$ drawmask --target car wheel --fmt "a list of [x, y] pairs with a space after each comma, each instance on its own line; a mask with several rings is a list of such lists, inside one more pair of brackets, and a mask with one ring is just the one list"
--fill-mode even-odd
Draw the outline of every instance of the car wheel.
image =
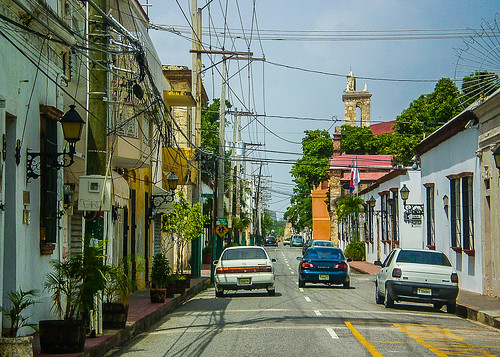
[[224, 296], [224, 292], [223, 289], [218, 290], [217, 285], [215, 288], [215, 296], [218, 297], [222, 297]]
[[442, 303], [434, 303], [433, 306], [436, 310], [441, 310], [441, 308], [445, 305]]
[[376, 285], [375, 295], [376, 300], [376, 304], [383, 304], [384, 302], [384, 298], [380, 293], [378, 287], [378, 285]]
[[350, 288], [350, 280], [347, 281], [343, 283], [343, 288], [347, 289]]
[[299, 288], [304, 288], [305, 286], [305, 282], [303, 280], [299, 279], [298, 284]]
[[268, 289], [267, 292], [269, 296], [275, 296], [276, 294], [276, 293], [275, 289]]
[[454, 301], [447, 304], [447, 312], [453, 314], [455, 314], [456, 310], [456, 301]]
[[386, 308], [390, 308], [394, 306], [394, 301], [390, 295], [389, 291], [386, 286], [386, 292], [385, 296], [384, 305]]

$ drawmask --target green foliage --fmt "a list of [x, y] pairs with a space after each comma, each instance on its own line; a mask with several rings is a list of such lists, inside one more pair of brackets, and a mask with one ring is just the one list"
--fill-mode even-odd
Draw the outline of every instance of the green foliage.
[[57, 313], [65, 320], [70, 320], [78, 318], [80, 313], [90, 311], [94, 306], [94, 295], [105, 287], [105, 279], [106, 273], [109, 267], [104, 264], [104, 254], [106, 241], [102, 240], [95, 243], [92, 242], [90, 236], [85, 236], [84, 249], [83, 253], [73, 253], [67, 259], [62, 261], [56, 260], [50, 260], [53, 270], [47, 274], [44, 284], [45, 289], [52, 293], [52, 309]]
[[273, 224], [273, 222], [271, 218], [271, 212], [268, 210], [264, 210], [264, 212], [262, 216], [261, 226], [262, 230], [261, 235], [264, 236], [268, 235]]
[[350, 258], [355, 261], [361, 261], [365, 259], [365, 243], [362, 241], [356, 241], [349, 243], [347, 247], [345, 248], [344, 255], [348, 258]]
[[251, 221], [247, 213], [243, 211], [240, 213], [240, 217], [232, 217], [232, 228], [238, 231], [242, 231], [244, 230], [250, 225]]
[[32, 316], [23, 316], [22, 313], [28, 308], [37, 302], [33, 299], [38, 295], [38, 291], [33, 289], [26, 291], [20, 289], [17, 291], [12, 291], [8, 293], [7, 297], [10, 303], [10, 308], [0, 307], [1, 311], [6, 318], [10, 321], [10, 328], [8, 337], [17, 337], [18, 330], [24, 327], [29, 327], [36, 331], [37, 331], [37, 324], [29, 323], [29, 318]]
[[290, 221], [294, 229], [299, 231], [306, 227], [312, 227], [312, 205], [311, 190], [322, 182], [328, 178], [328, 171], [329, 159], [333, 153], [333, 142], [329, 134], [326, 130], [313, 130], [309, 131], [305, 131], [305, 136], [302, 140], [302, 146], [303, 156], [293, 166], [290, 172], [293, 177], [296, 184], [291, 202], [284, 216], [286, 220]]
[[466, 107], [481, 97], [485, 97], [489, 96], [499, 88], [499, 78], [497, 74], [492, 72], [486, 71], [476, 71], [467, 76], [463, 80], [461, 89], [463, 93], [461, 99], [459, 100], [463, 103], [463, 107]]
[[183, 192], [178, 193], [179, 200], [175, 202], [172, 202], [172, 209], [164, 215], [162, 230], [171, 235], [173, 241], [178, 247], [177, 271], [183, 271], [182, 258], [186, 245], [194, 239], [202, 235], [205, 222], [208, 221], [208, 217], [203, 215], [200, 203], [196, 203], [191, 206], [185, 198]]
[[[214, 99], [213, 103], [209, 105], [207, 103], [202, 106], [201, 123], [201, 147], [203, 151], [201, 155], [201, 160], [202, 178], [206, 181], [212, 181], [216, 176], [215, 162], [218, 155], [219, 145], [219, 119], [220, 99]], [[226, 160], [226, 164], [225, 169], [228, 173], [230, 169], [230, 162]], [[230, 102], [226, 100], [225, 106], [229, 110], [232, 106]]]
[[345, 221], [349, 223], [349, 235], [351, 239], [355, 241], [359, 240], [358, 213], [363, 212], [363, 204], [364, 200], [358, 196], [349, 195], [345, 197], [338, 200], [336, 204], [337, 206], [335, 212], [339, 220]]
[[[129, 271], [128, 266], [130, 259], [129, 257], [125, 257], [119, 262], [117, 266], [108, 266], [105, 276], [105, 284], [103, 292], [103, 300], [108, 303], [115, 302], [120, 302], [125, 306], [129, 306], [129, 296], [136, 288], [136, 283], [131, 278], [127, 272]], [[140, 268], [136, 268], [137, 270], [141, 270]]]
[[171, 270], [169, 261], [163, 253], [157, 253], [153, 258], [151, 273], [151, 282], [153, 288], [162, 289], [166, 288], [171, 274]]

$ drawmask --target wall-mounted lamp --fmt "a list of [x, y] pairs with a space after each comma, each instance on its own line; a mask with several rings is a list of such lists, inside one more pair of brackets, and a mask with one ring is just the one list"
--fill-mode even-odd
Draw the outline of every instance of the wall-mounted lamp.
[[494, 161], [495, 161], [495, 165], [500, 172], [500, 144], [493, 153]]
[[54, 152], [27, 152], [27, 178], [37, 179], [41, 174], [34, 171], [40, 168], [40, 163], [35, 163], [34, 159], [38, 157], [46, 159], [44, 166], [48, 168], [53, 168], [57, 170], [61, 168], [71, 166], [74, 162], [74, 158], [76, 143], [80, 140], [83, 127], [85, 123], [76, 110], [74, 105], [70, 105], [69, 111], [65, 113], [59, 121], [62, 125], [64, 138], [69, 144], [69, 151], [60, 153]]
[[423, 213], [424, 215], [424, 204], [407, 204], [406, 202], [409, 197], [410, 192], [405, 183], [400, 190], [400, 195], [403, 201], [404, 205], [404, 220], [406, 223], [417, 224], [421, 224]]
[[367, 200], [368, 205], [372, 208], [374, 208], [376, 204], [376, 200], [372, 195], [368, 201]]
[[159, 207], [164, 203], [172, 202], [174, 200], [175, 194], [175, 190], [177, 186], [179, 180], [177, 176], [176, 176], [172, 171], [167, 179], [167, 180], [169, 191], [167, 191], [160, 195], [152, 195], [151, 198], [151, 208], [152, 210]]

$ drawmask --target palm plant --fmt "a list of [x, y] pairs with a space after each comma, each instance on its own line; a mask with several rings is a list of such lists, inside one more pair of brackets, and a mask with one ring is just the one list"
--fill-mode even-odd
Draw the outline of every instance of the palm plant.
[[352, 240], [359, 240], [359, 233], [357, 225], [357, 214], [363, 211], [363, 199], [358, 196], [349, 195], [345, 197], [338, 200], [336, 204], [337, 204], [337, 208], [335, 209], [335, 213], [339, 220], [346, 220], [350, 222], [349, 229], [349, 233], [354, 239]]
[[24, 327], [29, 327], [36, 331], [37, 331], [37, 324], [29, 323], [30, 316], [23, 316], [22, 314], [24, 310], [36, 303], [34, 299], [37, 295], [38, 291], [34, 289], [24, 291], [20, 289], [17, 291], [12, 291], [8, 293], [8, 299], [10, 302], [11, 308], [0, 307], [2, 312], [10, 321], [10, 328], [8, 337], [17, 337], [18, 330]]

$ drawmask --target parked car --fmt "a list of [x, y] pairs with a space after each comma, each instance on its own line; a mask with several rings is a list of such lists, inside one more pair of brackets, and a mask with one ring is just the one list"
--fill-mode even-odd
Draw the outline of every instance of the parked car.
[[273, 264], [276, 260], [270, 258], [266, 251], [263, 247], [251, 246], [227, 247], [223, 252], [219, 260], [214, 261], [215, 269], [215, 291], [216, 297], [223, 297], [224, 290], [242, 290], [267, 289], [268, 295], [275, 296], [275, 273]]
[[278, 246], [278, 243], [275, 237], [273, 236], [269, 236], [265, 238], [264, 246]]
[[290, 246], [291, 241], [291, 237], [285, 237], [283, 241], [283, 245], [285, 246], [286, 245]]
[[324, 240], [313, 240], [311, 246], [313, 247], [318, 246], [329, 247], [333, 247], [333, 245], [332, 241]]
[[291, 246], [292, 247], [302, 247], [304, 243], [303, 237], [300, 235], [294, 235], [293, 237], [292, 235]]
[[306, 241], [303, 245], [302, 248], [302, 255], [304, 255], [306, 251], [311, 245], [313, 241], [313, 239], [311, 238], [307, 240]]
[[378, 260], [374, 264], [382, 266], [376, 278], [375, 296], [377, 305], [384, 303], [386, 307], [392, 307], [395, 301], [407, 301], [427, 303], [432, 303], [436, 309], [440, 309], [446, 304], [448, 313], [454, 313], [456, 309], [456, 300], [459, 290], [457, 273], [445, 254], [437, 251], [418, 249], [398, 249], [392, 251], [382, 264]]
[[341, 249], [333, 247], [310, 247], [305, 253], [303, 257], [296, 257], [300, 261], [298, 271], [298, 283], [299, 287], [305, 287], [306, 283], [342, 284], [346, 288], [350, 288], [350, 266]]

